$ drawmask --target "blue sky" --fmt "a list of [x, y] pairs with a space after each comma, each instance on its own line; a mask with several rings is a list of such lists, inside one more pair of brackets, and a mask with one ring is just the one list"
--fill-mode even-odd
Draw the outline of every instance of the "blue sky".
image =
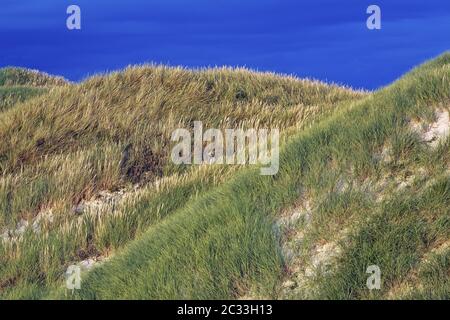
[[[89, 0], [2, 0], [0, 12], [0, 66], [22, 66], [62, 75], [72, 80], [80, 80], [95, 73], [116, 70], [131, 64], [152, 62], [193, 67], [219, 66], [224, 65], [243, 66], [262, 71], [272, 71], [345, 84], [360, 88], [374, 89], [388, 84], [416, 65], [450, 49], [450, 1], [444, 0], [219, 0], [129, 0], [125, 1]], [[69, 31], [66, 27], [66, 8], [73, 3], [81, 7], [82, 13], [82, 30]], [[366, 28], [366, 8], [372, 4], [380, 5], [382, 12], [382, 30], [371, 31]]]

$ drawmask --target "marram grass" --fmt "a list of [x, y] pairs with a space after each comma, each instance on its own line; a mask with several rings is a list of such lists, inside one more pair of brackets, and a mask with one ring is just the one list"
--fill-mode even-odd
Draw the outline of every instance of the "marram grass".
[[[151, 66], [129, 68], [122, 72], [91, 78], [82, 83], [53, 87], [47, 93], [14, 105], [0, 115], [0, 171], [1, 227], [10, 228], [22, 219], [31, 219], [45, 208], [54, 208], [55, 221], [38, 234], [28, 231], [20, 242], [0, 245], [0, 295], [4, 298], [148, 299], [301, 298], [356, 299], [449, 298], [448, 261], [450, 183], [449, 176], [449, 139], [433, 149], [425, 145], [409, 127], [412, 119], [432, 120], [435, 109], [450, 110], [450, 54], [444, 55], [414, 70], [390, 86], [373, 93], [365, 93], [315, 82], [229, 69], [191, 71]], [[272, 177], [259, 176], [257, 168], [218, 167], [180, 168], [171, 165], [168, 159], [170, 132], [175, 128], [188, 126], [197, 119], [210, 127], [281, 127], [284, 133], [279, 175]], [[140, 193], [106, 215], [73, 216], [72, 206], [104, 190], [116, 190], [137, 183]], [[108, 256], [108, 260], [84, 275], [81, 290], [72, 292], [64, 287], [64, 272], [68, 266], [90, 256]], [[294, 226], [288, 234], [279, 235], [275, 227], [286, 209], [304, 205], [306, 200], [311, 207], [311, 221]], [[156, 156], [158, 169], [129, 176], [120, 170], [120, 153], [127, 144], [133, 144], [132, 166], [146, 167], [144, 154]], [[318, 258], [314, 250], [335, 243], [337, 253], [326, 270], [316, 270], [313, 277], [303, 277], [303, 272]], [[382, 269], [382, 287], [377, 291], [367, 290], [365, 269], [375, 263]], [[295, 241], [294, 258], [288, 259], [283, 247]], [[377, 155], [389, 145], [390, 161], [384, 161]], [[412, 182], [402, 189], [398, 183], [407, 179]], [[290, 290], [286, 290], [286, 281], [296, 284]]]

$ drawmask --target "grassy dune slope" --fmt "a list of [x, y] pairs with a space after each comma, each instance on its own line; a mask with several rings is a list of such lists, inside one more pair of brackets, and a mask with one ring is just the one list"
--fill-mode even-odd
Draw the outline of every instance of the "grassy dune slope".
[[[21, 219], [31, 222], [40, 217], [38, 232], [29, 227], [21, 234], [0, 243], [0, 297], [5, 298], [75, 298], [79, 299], [162, 298], [291, 298], [355, 299], [450, 298], [450, 139], [445, 135], [429, 137], [436, 123], [447, 126], [450, 101], [450, 57], [448, 53], [417, 68], [390, 86], [369, 95], [333, 86], [241, 70], [210, 70], [194, 72], [160, 67], [129, 68], [123, 72], [92, 78], [81, 84], [53, 89], [48, 93], [22, 103], [0, 115], [0, 183], [1, 227], [11, 230]], [[257, 168], [213, 167], [178, 168], [167, 162], [170, 133], [175, 128], [188, 126], [195, 120], [201, 120], [209, 127], [282, 127], [284, 140], [278, 176], [270, 177], [260, 176]], [[82, 290], [72, 293], [64, 289], [63, 275], [67, 266], [90, 257], [107, 259], [83, 275]], [[76, 213], [71, 207], [104, 191], [122, 189], [126, 190], [121, 202]], [[366, 268], [372, 265], [380, 266], [382, 274], [381, 290], [368, 291]], [[119, 166], [125, 146], [131, 146], [131, 157], [124, 169]]]
[[[154, 226], [109, 261], [85, 275], [81, 291], [75, 293], [76, 298], [248, 298], [257, 297], [280, 298], [340, 298], [350, 299], [407, 298], [450, 298], [449, 270], [450, 204], [450, 138], [444, 138], [433, 148], [411, 127], [414, 122], [432, 123], [438, 114], [448, 112], [450, 103], [450, 54], [446, 54], [420, 67], [390, 86], [337, 113], [295, 136], [283, 149], [279, 175], [271, 178], [259, 176], [255, 168], [238, 174], [230, 181], [192, 201], [161, 223]], [[369, 291], [366, 286], [366, 267], [377, 264], [383, 273], [381, 290]], [[74, 297], [60, 291], [59, 296]]]
[[67, 81], [60, 77], [56, 77], [43, 73], [20, 68], [13, 68], [9, 67], [0, 69], [0, 112], [5, 111], [14, 106], [16, 103], [21, 102], [45, 93], [52, 87], [57, 86], [61, 86], [67, 84]]
[[[112, 256], [131, 241], [143, 235], [150, 226], [157, 224], [191, 201], [201, 197], [206, 191], [230, 178], [240, 168], [213, 166], [186, 168], [173, 166], [168, 160], [171, 132], [177, 128], [189, 128], [195, 120], [203, 121], [205, 127], [223, 128], [236, 127], [280, 127], [284, 137], [329, 115], [338, 108], [364, 97], [368, 94], [316, 82], [247, 71], [226, 69], [193, 71], [153, 66], [143, 66], [104, 76], [97, 76], [77, 85], [55, 87], [47, 93], [24, 102], [0, 114], [0, 211], [0, 232], [7, 240], [0, 242], [0, 295], [7, 298], [40, 298], [61, 285], [62, 277], [67, 266], [85, 259]], [[113, 193], [110, 197], [120, 198], [117, 203], [104, 203], [99, 207], [91, 208], [105, 189]], [[124, 151], [129, 149], [129, 154], [124, 161]], [[83, 205], [89, 209], [78, 210]]]

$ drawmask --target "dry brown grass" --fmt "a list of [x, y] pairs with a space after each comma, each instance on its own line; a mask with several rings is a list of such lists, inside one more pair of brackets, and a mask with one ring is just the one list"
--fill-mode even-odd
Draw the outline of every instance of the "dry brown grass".
[[[342, 102], [360, 98], [365, 94], [334, 86], [270, 74], [258, 74], [245, 70], [218, 69], [214, 70], [190, 71], [179, 68], [172, 69], [158, 66], [131, 67], [112, 75], [94, 77], [78, 85], [65, 86], [51, 89], [49, 93], [24, 103], [4, 113], [0, 118], [0, 171], [2, 175], [0, 196], [11, 221], [16, 222], [19, 217], [34, 212], [44, 205], [63, 199], [72, 203], [87, 197], [100, 190], [118, 188], [129, 182], [151, 181], [165, 173], [171, 175], [167, 160], [170, 149], [170, 135], [175, 128], [189, 128], [194, 121], [203, 121], [205, 126], [217, 128], [253, 128], [264, 127], [286, 129], [301, 126], [328, 112]], [[126, 146], [130, 146], [130, 158], [124, 168], [119, 168], [122, 152]]]
[[[149, 227], [183, 205], [191, 198], [226, 180], [239, 167], [202, 167], [189, 169], [172, 165], [167, 161], [171, 147], [170, 139], [172, 131], [177, 128], [189, 128], [194, 121], [202, 121], [205, 127], [220, 128], [279, 128], [286, 135], [329, 114], [339, 106], [364, 97], [365, 93], [323, 83], [269, 74], [261, 74], [242, 69], [189, 70], [159, 66], [129, 67], [121, 72], [93, 77], [81, 83], [51, 87], [47, 93], [14, 106], [0, 115], [0, 212], [0, 230], [14, 230], [21, 220], [32, 222], [41, 213], [51, 209], [54, 222], [43, 224], [39, 233], [28, 230], [18, 241], [0, 244], [0, 265], [4, 266], [0, 279], [15, 278], [19, 292], [21, 284], [40, 283], [39, 276], [45, 274], [46, 281], [52, 283], [69, 263], [112, 252], [145, 231]], [[81, 202], [94, 199], [101, 190], [129, 190], [136, 184], [141, 190], [118, 205], [107, 209], [108, 214], [92, 213], [78, 216], [71, 209]], [[31, 73], [27, 83], [37, 85], [45, 83], [32, 77], [36, 73]], [[129, 158], [124, 164], [123, 153], [126, 148], [129, 152]], [[5, 285], [4, 290], [13, 290], [7, 294], [14, 297], [14, 289]], [[9, 80], [11, 84], [21, 82]]]

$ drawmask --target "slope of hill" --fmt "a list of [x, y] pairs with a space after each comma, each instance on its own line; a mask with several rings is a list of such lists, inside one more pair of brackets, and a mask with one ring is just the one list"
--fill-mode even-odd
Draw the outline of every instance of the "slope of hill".
[[10, 67], [0, 68], [0, 86], [6, 86], [10, 87], [17, 86], [44, 87], [61, 86], [67, 84], [67, 80], [61, 77], [53, 76], [36, 70], [32, 70], [23, 68]]
[[322, 83], [267, 74], [258, 74], [245, 70], [224, 69], [191, 71], [154, 66], [143, 66], [104, 76], [97, 76], [80, 84], [53, 88], [50, 92], [22, 103], [0, 115], [0, 170], [2, 174], [0, 181], [0, 229], [4, 240], [0, 246], [0, 292], [5, 297], [43, 297], [51, 289], [60, 286], [62, 276], [69, 265], [82, 261], [100, 260], [113, 255], [131, 241], [193, 199], [232, 176], [239, 167], [209, 166], [188, 168], [175, 166], [168, 161], [171, 134], [174, 129], [191, 127], [193, 121], [203, 121], [205, 126], [216, 128], [239, 127], [245, 128], [282, 127], [285, 136], [330, 114], [339, 106], [361, 99], [367, 94]]
[[17, 103], [42, 94], [48, 91], [49, 88], [56, 86], [61, 86], [67, 84], [66, 80], [60, 77], [54, 77], [47, 74], [32, 70], [8, 67], [0, 69], [0, 113], [15, 105]]
[[[30, 100], [0, 115], [0, 169], [3, 173], [0, 183], [0, 195], [3, 215], [0, 225], [9, 230], [0, 247], [0, 294], [3, 298], [156, 299], [173, 298], [218, 299], [222, 298], [349, 299], [450, 298], [450, 155], [449, 151], [450, 57], [448, 53], [417, 68], [390, 86], [370, 94], [318, 83], [236, 70], [190, 71], [160, 67], [133, 68], [107, 76], [95, 77], [79, 85], [54, 89], [51, 93]], [[193, 120], [200, 120], [210, 127], [282, 127], [284, 136], [278, 176], [260, 176], [258, 169], [217, 166], [177, 168], [167, 160], [170, 134], [173, 129], [190, 125]], [[70, 292], [64, 288], [63, 274], [68, 265], [82, 261], [85, 270], [81, 290]], [[369, 290], [366, 285], [370, 265], [381, 269], [381, 286], [379, 290]], [[127, 170], [120, 170], [121, 154], [130, 145], [133, 152]]]
[[[449, 151], [450, 53], [416, 69], [392, 85], [369, 96], [296, 135], [286, 144], [281, 156], [280, 173], [273, 178], [259, 176], [258, 171], [249, 169], [236, 175], [230, 181], [192, 201], [162, 222], [148, 229], [144, 235], [129, 245], [115, 257], [86, 274], [81, 291], [76, 292], [76, 297], [86, 299], [123, 298], [256, 298], [388, 299], [419, 298], [449, 299], [450, 295], [449, 273], [450, 269], [450, 155]], [[379, 290], [369, 290], [366, 284], [369, 275], [365, 272], [371, 265], [381, 269], [381, 286]]]

